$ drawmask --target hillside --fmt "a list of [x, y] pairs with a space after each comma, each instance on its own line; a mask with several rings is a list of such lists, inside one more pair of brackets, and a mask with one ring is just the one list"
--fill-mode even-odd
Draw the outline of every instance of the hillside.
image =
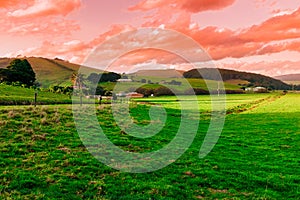
[[288, 75], [277, 76], [273, 78], [275, 78], [282, 81], [300, 81], [300, 74], [286, 74]]
[[276, 76], [275, 78], [284, 82], [288, 84], [299, 85], [300, 85], [300, 74], [286, 74], [288, 75]]
[[[37, 92], [33, 89], [26, 88], [8, 85], [0, 84], [0, 105], [32, 105], [34, 102], [35, 92]], [[68, 104], [72, 103], [71, 97], [67, 95], [54, 93], [46, 91], [38, 91], [37, 100], [37, 104]]]
[[[52, 59], [37, 57], [26, 57], [36, 74], [37, 81], [45, 88], [51, 85], [70, 85], [71, 83], [70, 78], [73, 73], [77, 71], [81, 66], [77, 64], [71, 63], [67, 61], [55, 58], [56, 59]], [[269, 88], [286, 90], [292, 87], [286, 83], [282, 82], [281, 80], [300, 80], [300, 74], [289, 75], [278, 77], [280, 80], [265, 76], [258, 74], [236, 71], [235, 70], [219, 69], [219, 70], [224, 81], [228, 84], [238, 86], [233, 88], [238, 88], [241, 86], [263, 86]], [[210, 80], [217, 80], [217, 78], [213, 76], [212, 69], [204, 68], [200, 70], [201, 76], [196, 69], [185, 72], [180, 72], [173, 69], [161, 70], [140, 70], [128, 76], [134, 79], [143, 79], [151, 80], [153, 83], [175, 79], [179, 82], [181, 78], [203, 78]], [[0, 58], [0, 68], [5, 68], [14, 58]], [[85, 72], [95, 72], [95, 70], [88, 67], [84, 67]], [[99, 74], [102, 71], [98, 71]]]
[[153, 77], [168, 78], [181, 78], [183, 77], [181, 72], [176, 71], [178, 70], [171, 69], [168, 69], [164, 70], [140, 70], [132, 74], [130, 74], [128, 75], [139, 76]]
[[[218, 69], [222, 77], [223, 81], [235, 80], [235, 79], [248, 81], [250, 83], [245, 86], [262, 86], [268, 88], [276, 89], [285, 90], [291, 89], [291, 86], [279, 80], [266, 76], [258, 74], [246, 72], [242, 72], [233, 70], [223, 69]], [[216, 69], [206, 68], [202, 68], [204, 69], [194, 69], [186, 72], [182, 75], [186, 78], [204, 78], [210, 80], [218, 80], [218, 77], [212, 72]]]
[[[78, 70], [81, 66], [77, 64], [71, 63], [70, 62], [59, 59], [52, 59], [37, 57], [26, 57], [26, 58], [31, 65], [36, 74], [37, 81], [43, 86], [41, 87], [47, 87], [52, 84], [57, 84], [55, 85], [64, 84], [71, 84], [70, 79], [71, 75]], [[0, 58], [0, 68], [4, 68], [7, 67], [10, 62], [16, 58]], [[86, 67], [85, 67], [86, 69], [90, 70], [92, 70]]]

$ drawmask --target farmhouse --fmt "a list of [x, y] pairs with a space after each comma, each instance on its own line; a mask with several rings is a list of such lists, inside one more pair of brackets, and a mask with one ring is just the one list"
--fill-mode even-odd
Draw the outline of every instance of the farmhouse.
[[253, 87], [253, 92], [259, 93], [263, 93], [269, 91], [264, 87], [255, 87], [254, 89]]
[[254, 88], [246, 88], [245, 91], [248, 92], [260, 93], [264, 93], [268, 92], [267, 88], [263, 87], [256, 87]]

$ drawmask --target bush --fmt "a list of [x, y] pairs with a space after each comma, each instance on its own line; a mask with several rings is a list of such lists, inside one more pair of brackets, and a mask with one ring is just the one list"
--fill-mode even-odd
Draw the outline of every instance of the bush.
[[149, 89], [141, 87], [137, 89], [136, 88], [136, 92], [142, 94], [146, 97], [151, 96], [149, 95], [154, 94], [154, 90], [153, 89]]
[[184, 92], [185, 95], [206, 95], [210, 93], [206, 90], [199, 88], [192, 88]]
[[226, 94], [243, 94], [246, 93], [242, 90], [226, 90]]
[[165, 96], [163, 95], [168, 96], [173, 96], [175, 95], [172, 90], [166, 87], [162, 86], [154, 90], [154, 95], [157, 96]]

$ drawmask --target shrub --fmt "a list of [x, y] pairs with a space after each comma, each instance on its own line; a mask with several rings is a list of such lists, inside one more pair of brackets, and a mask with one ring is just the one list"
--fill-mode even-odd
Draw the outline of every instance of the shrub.
[[186, 95], [205, 95], [210, 93], [206, 90], [199, 88], [192, 88], [187, 90], [183, 93]]
[[164, 86], [162, 86], [154, 90], [154, 95], [157, 96], [171, 96], [175, 95], [172, 90]]

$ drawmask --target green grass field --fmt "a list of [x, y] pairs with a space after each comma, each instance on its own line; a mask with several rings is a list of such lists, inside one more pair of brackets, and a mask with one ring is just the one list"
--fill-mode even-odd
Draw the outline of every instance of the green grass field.
[[[210, 110], [209, 96], [198, 96], [200, 111], [205, 115], [201, 119], [197, 135], [191, 146], [177, 161], [166, 167], [154, 172], [135, 174], [121, 172], [110, 168], [99, 162], [86, 150], [79, 137], [74, 124], [71, 105], [26, 106], [0, 106], [0, 135], [1, 141], [0, 156], [0, 199], [7, 199], [225, 199], [300, 199], [300, 171], [299, 167], [300, 137], [300, 94], [290, 94], [271, 93], [263, 94], [227, 95], [227, 113], [225, 125], [219, 140], [214, 149], [204, 159], [199, 159], [199, 149], [209, 125], [210, 119], [208, 114]], [[160, 149], [171, 141], [177, 131], [180, 120], [180, 111], [175, 97], [160, 97], [156, 98], [139, 99], [132, 103], [131, 114], [135, 121], [142, 126], [151, 122], [148, 114], [149, 104], [160, 103], [166, 108], [168, 114], [166, 123], [162, 131], [153, 137], [146, 139], [139, 139], [126, 135], [116, 125], [109, 105], [98, 106], [97, 111], [99, 123], [108, 137], [114, 144], [127, 151], [134, 152], [150, 152]], [[187, 95], [185, 101], [191, 100]], [[184, 109], [192, 109], [191, 106]]]
[[[198, 79], [192, 79], [174, 78], [170, 78], [150, 77], [142, 76], [140, 77], [135, 77], [133, 78], [134, 82], [124, 82], [118, 83], [104, 82], [99, 84], [99, 85], [107, 90], [127, 91], [130, 89], [136, 89], [142, 86], [144, 88], [151, 89], [155, 89], [160, 87], [163, 85], [181, 93], [188, 90], [192, 88], [201, 88], [207, 90], [208, 85], [210, 85], [210, 89], [213, 90], [217, 90], [218, 86], [218, 82], [217, 81]], [[238, 90], [241, 88], [237, 84], [233, 84], [224, 82], [224, 88], [228, 90]], [[167, 82], [171, 82], [172, 80], [183, 83], [179, 86], [177, 85], [165, 84], [159, 84], [163, 81]], [[150, 80], [152, 81], [152, 84], [144, 84], [140, 83], [141, 79]]]
[[[1, 84], [0, 85], [0, 105], [29, 105], [34, 103], [35, 91], [34, 89], [12, 86]], [[38, 93], [37, 100], [38, 104], [64, 104], [68, 103], [70, 104], [72, 102], [70, 97], [66, 95], [53, 93], [44, 91], [38, 91]]]

